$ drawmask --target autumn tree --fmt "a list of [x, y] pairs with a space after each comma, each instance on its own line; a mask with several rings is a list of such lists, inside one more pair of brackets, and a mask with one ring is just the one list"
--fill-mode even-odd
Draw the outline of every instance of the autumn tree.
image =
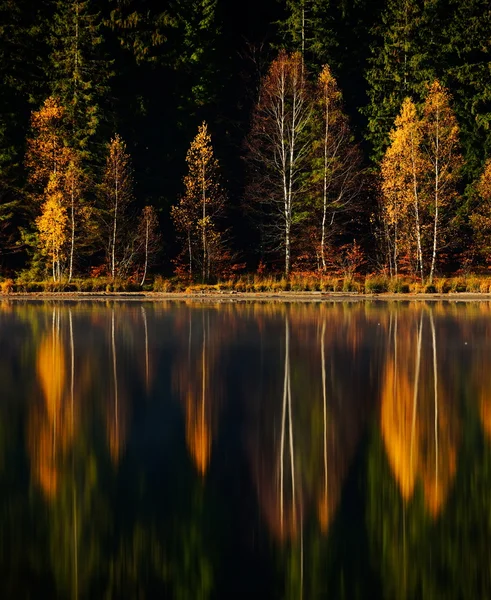
[[281, 251], [284, 256], [284, 271], [287, 276], [291, 269], [292, 251], [298, 232], [298, 227], [305, 217], [305, 194], [308, 184], [306, 174], [310, 158], [311, 144], [308, 128], [312, 112], [308, 94], [304, 64], [300, 53], [289, 54], [282, 50], [272, 64], [262, 83], [259, 99], [254, 110], [252, 128], [247, 142], [251, 175], [251, 184], [248, 191], [249, 205], [257, 209], [266, 246], [272, 251]]
[[423, 145], [430, 168], [427, 172], [426, 182], [429, 207], [433, 218], [431, 252], [431, 263], [429, 277], [431, 282], [435, 271], [438, 256], [444, 241], [445, 229], [448, 225], [451, 215], [456, 213], [452, 203], [456, 194], [456, 186], [462, 161], [459, 151], [459, 128], [454, 114], [450, 104], [450, 96], [448, 92], [437, 80], [430, 87], [423, 108]]
[[189, 257], [189, 273], [192, 277], [195, 263], [200, 269], [202, 281], [208, 280], [210, 276], [215, 274], [223, 248], [223, 236], [219, 229], [219, 220], [223, 213], [225, 198], [225, 193], [220, 181], [219, 164], [215, 157], [207, 124], [203, 122], [187, 153], [186, 159], [188, 172], [184, 179], [185, 192], [179, 203], [172, 208], [172, 216], [176, 229], [183, 237], [187, 246], [183, 253], [187, 253]]
[[143, 273], [140, 285], [143, 286], [146, 278], [148, 266], [151, 264], [160, 248], [160, 244], [161, 240], [159, 232], [159, 227], [157, 215], [155, 209], [151, 206], [145, 206], [140, 216], [137, 233], [137, 238], [140, 249], [140, 254], [143, 258]]
[[66, 168], [69, 151], [64, 140], [66, 121], [66, 111], [57, 98], [49, 96], [38, 111], [33, 111], [31, 119], [32, 137], [28, 139], [27, 144], [26, 166], [29, 170], [29, 180], [39, 194], [48, 184], [51, 174], [58, 172]]
[[488, 159], [477, 184], [477, 193], [479, 200], [476, 210], [471, 214], [470, 219], [471, 226], [474, 234], [474, 240], [479, 254], [488, 262], [491, 255], [491, 159]]
[[318, 253], [322, 269], [326, 270], [326, 246], [334, 231], [335, 221], [340, 220], [341, 216], [354, 208], [356, 200], [360, 193], [362, 184], [361, 169], [361, 155], [352, 138], [347, 118], [342, 107], [342, 95], [328, 65], [325, 65], [319, 76], [317, 84], [313, 124], [314, 130], [314, 154], [312, 175], [314, 188]]
[[126, 149], [126, 144], [117, 133], [108, 145], [108, 152], [101, 190], [102, 204], [103, 202], [102, 214], [104, 229], [107, 265], [112, 278], [126, 273], [132, 262], [134, 249], [129, 232], [129, 208], [133, 198], [133, 181], [129, 155]]
[[411, 98], [406, 98], [390, 134], [390, 144], [385, 153], [381, 166], [381, 186], [383, 219], [387, 234], [388, 260], [391, 274], [398, 275], [401, 254], [405, 252], [411, 257], [413, 250], [413, 236], [416, 242], [416, 259], [414, 265], [415, 270], [423, 280], [424, 274], [422, 243], [422, 225], [423, 177], [427, 166], [421, 145], [422, 141], [422, 133], [421, 122], [417, 114], [416, 107]]
[[75, 250], [78, 229], [82, 222], [87, 216], [87, 212], [82, 202], [84, 192], [87, 186], [87, 176], [83, 169], [80, 154], [72, 151], [64, 175], [64, 202], [68, 209], [68, 216], [70, 225], [69, 240], [68, 267], [68, 281], [71, 281], [73, 275]]
[[40, 242], [44, 252], [50, 256], [52, 263], [52, 269], [53, 281], [61, 281], [62, 272], [61, 261], [64, 255], [63, 249], [67, 239], [68, 216], [63, 201], [63, 189], [60, 175], [53, 173], [50, 177], [45, 194], [45, 200], [42, 206], [42, 211], [36, 222], [38, 229]]

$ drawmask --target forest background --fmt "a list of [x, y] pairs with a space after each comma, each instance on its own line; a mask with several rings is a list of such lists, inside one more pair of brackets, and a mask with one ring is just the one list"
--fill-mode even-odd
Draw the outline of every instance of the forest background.
[[[482, 0], [268, 0], [230, 3], [225, 0], [172, 1], [0, 0], [0, 265], [3, 290], [32, 289], [49, 279], [58, 284], [100, 280], [106, 287], [143, 286], [151, 273], [173, 278], [174, 286], [194, 282], [243, 281], [249, 273], [264, 280], [271, 275], [278, 287], [288, 289], [295, 277], [309, 287], [356, 286], [357, 274], [377, 273], [391, 281], [406, 280], [431, 287], [436, 275], [486, 273], [491, 256], [491, 129], [491, 9]], [[154, 289], [171, 285], [157, 276]], [[375, 292], [382, 278], [370, 277]]]

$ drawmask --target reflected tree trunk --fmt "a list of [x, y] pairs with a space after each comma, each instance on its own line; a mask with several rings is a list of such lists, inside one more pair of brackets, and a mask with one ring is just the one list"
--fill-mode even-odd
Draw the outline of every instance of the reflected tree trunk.
[[435, 446], [435, 489], [438, 490], [438, 462], [439, 454], [438, 431], [438, 381], [437, 358], [436, 334], [433, 315], [430, 311], [430, 318], [432, 337], [433, 363], [434, 393], [434, 424]]
[[285, 458], [286, 419], [288, 413], [288, 432], [290, 463], [292, 509], [293, 528], [295, 528], [297, 519], [296, 514], [296, 494], [295, 475], [294, 452], [293, 426], [292, 413], [291, 382], [290, 357], [290, 329], [288, 315], [285, 318], [285, 353], [284, 376], [284, 382], [281, 425], [280, 452], [280, 523], [282, 534], [284, 530], [284, 508], [285, 504], [284, 500], [285, 488], [284, 476]]
[[148, 333], [148, 328], [146, 311], [143, 305], [141, 308], [144, 327], [145, 347], [145, 382], [147, 393], [149, 389], [149, 356]]

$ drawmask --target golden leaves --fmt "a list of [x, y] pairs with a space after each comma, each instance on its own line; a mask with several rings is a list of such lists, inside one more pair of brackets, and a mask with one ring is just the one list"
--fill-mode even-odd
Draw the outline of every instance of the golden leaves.
[[60, 252], [67, 239], [67, 234], [68, 218], [66, 209], [63, 203], [64, 197], [63, 192], [60, 186], [60, 177], [56, 174], [51, 174], [45, 194], [46, 199], [42, 207], [42, 214], [35, 220], [39, 231], [40, 242], [45, 251], [55, 260], [60, 258]]
[[404, 335], [394, 335], [393, 348], [387, 359], [383, 380], [381, 396], [381, 431], [389, 464], [404, 502], [409, 502], [416, 492], [417, 482], [421, 484], [427, 511], [434, 519], [440, 514], [447, 498], [456, 473], [458, 426], [455, 409], [443, 385], [438, 379], [437, 340], [433, 324], [430, 320], [432, 335], [432, 352], [425, 354], [422, 338], [424, 331], [424, 321], [422, 316], [419, 327], [411, 332], [411, 322], [404, 323]]

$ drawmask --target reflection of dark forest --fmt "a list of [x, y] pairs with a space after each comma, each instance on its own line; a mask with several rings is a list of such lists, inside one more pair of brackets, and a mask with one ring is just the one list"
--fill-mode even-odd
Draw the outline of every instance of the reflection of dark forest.
[[96, 598], [328, 598], [441, 598], [486, 597], [491, 594], [490, 556], [491, 398], [487, 377], [491, 369], [490, 304], [357, 303], [287, 304], [263, 303], [30, 303], [4, 301], [0, 306], [1, 379], [3, 392], [0, 407], [0, 558], [2, 597]]

